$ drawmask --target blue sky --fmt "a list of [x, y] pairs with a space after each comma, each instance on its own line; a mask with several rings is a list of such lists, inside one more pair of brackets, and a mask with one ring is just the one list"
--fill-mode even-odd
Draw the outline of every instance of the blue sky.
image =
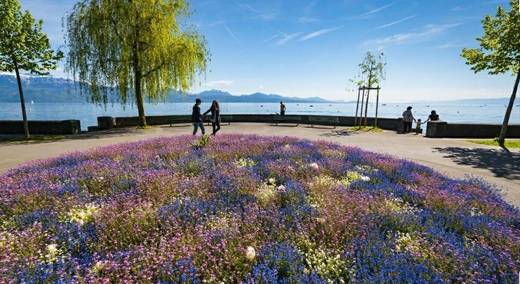
[[[351, 88], [348, 79], [355, 75], [357, 66], [367, 51], [384, 51], [387, 59], [387, 79], [383, 82], [382, 101], [440, 100], [470, 98], [508, 97], [515, 79], [511, 75], [493, 76], [484, 73], [475, 75], [460, 56], [462, 47], [474, 47], [478, 44], [475, 40], [482, 32], [480, 21], [485, 14], [494, 14], [498, 4], [509, 6], [507, 0], [277, 0], [191, 0], [193, 14], [189, 23], [195, 26], [206, 38], [211, 55], [211, 60], [207, 74], [201, 78], [192, 91], [211, 89], [225, 90], [237, 95], [256, 92], [274, 93], [289, 96], [303, 97], [318, 96], [331, 99], [352, 100], [355, 95], [347, 91]], [[54, 48], [63, 47], [62, 17], [71, 9], [75, 0], [21, 0], [23, 8], [31, 10], [37, 19], [44, 19], [44, 29], [49, 34]], [[64, 76], [62, 71], [57, 71], [56, 76]]]

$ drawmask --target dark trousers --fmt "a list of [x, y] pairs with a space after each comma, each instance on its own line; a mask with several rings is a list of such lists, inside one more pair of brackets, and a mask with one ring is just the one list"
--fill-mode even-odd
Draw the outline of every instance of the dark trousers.
[[203, 136], [205, 133], [205, 129], [203, 123], [204, 122], [194, 122], [193, 125], [194, 129], [193, 131], [193, 135], [197, 135], [196, 134], [198, 130], [198, 128], [200, 128]]
[[412, 129], [412, 122], [403, 122], [403, 132], [406, 133], [410, 133]]
[[280, 114], [280, 115], [285, 116], [285, 111], [281, 111]]
[[217, 135], [215, 134], [221, 129], [220, 125], [220, 121], [215, 121], [217, 122], [212, 122], [213, 134], [213, 135]]

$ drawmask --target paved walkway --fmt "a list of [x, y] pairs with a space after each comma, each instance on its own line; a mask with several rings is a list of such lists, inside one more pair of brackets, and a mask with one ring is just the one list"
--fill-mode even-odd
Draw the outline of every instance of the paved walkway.
[[[257, 124], [235, 123], [230, 126], [223, 126], [222, 133], [231, 133], [292, 136], [301, 138], [325, 140], [346, 145], [357, 146], [370, 151], [390, 154], [402, 158], [412, 160], [430, 167], [451, 177], [462, 178], [468, 175], [479, 177], [503, 189], [505, 199], [511, 203], [520, 207], [520, 151], [515, 151], [508, 153], [494, 147], [474, 144], [459, 139], [429, 139], [411, 134], [407, 135], [399, 135], [392, 132], [370, 133], [345, 132], [344, 127], [333, 130], [327, 127], [293, 126], [273, 126], [266, 124]], [[92, 134], [86, 134], [79, 137], [70, 138], [54, 141], [28, 143], [24, 142], [0, 142], [0, 173], [28, 161], [53, 157], [70, 152], [87, 150], [94, 147], [164, 136], [170, 136], [190, 133], [192, 127], [186, 124], [172, 127], [165, 126], [153, 127], [143, 130], [132, 128]]]

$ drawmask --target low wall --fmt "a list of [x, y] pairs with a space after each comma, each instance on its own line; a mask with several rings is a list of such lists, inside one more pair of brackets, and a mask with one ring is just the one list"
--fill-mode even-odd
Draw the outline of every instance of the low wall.
[[[426, 136], [432, 138], [493, 138], [498, 137], [501, 130], [502, 125], [484, 124], [473, 124], [451, 123], [440, 121], [438, 122], [428, 122]], [[520, 125], [510, 125], [508, 128], [507, 137], [512, 138], [520, 138]]]
[[[77, 134], [81, 133], [81, 126], [79, 120], [65, 120], [61, 121], [28, 121], [30, 134], [47, 135], [60, 135]], [[8, 121], [0, 121], [0, 134], [24, 134], [24, 128], [23, 121]]]
[[[221, 119], [223, 123], [293, 123], [298, 124], [340, 126], [354, 126], [355, 118], [346, 116], [330, 116], [308, 115], [287, 115], [282, 117], [278, 115], [263, 115], [241, 114], [234, 114], [232, 115], [222, 115]], [[138, 117], [98, 117], [98, 125], [96, 129], [102, 130], [117, 127], [123, 127], [138, 126], [139, 122]], [[164, 125], [180, 123], [191, 123], [191, 115], [169, 115], [167, 116], [147, 116], [147, 125]], [[387, 130], [391, 130], [398, 131], [402, 124], [400, 119], [382, 118], [378, 118], [378, 127]], [[368, 118], [367, 123], [368, 127], [374, 125], [374, 118]]]

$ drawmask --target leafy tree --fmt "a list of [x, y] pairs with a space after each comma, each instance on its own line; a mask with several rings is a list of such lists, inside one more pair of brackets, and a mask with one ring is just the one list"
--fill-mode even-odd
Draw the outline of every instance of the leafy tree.
[[140, 125], [146, 126], [144, 106], [144, 96], [154, 102], [163, 97], [170, 88], [186, 90], [192, 85], [196, 74], [205, 70], [208, 55], [203, 38], [195, 31], [189, 28], [181, 29], [181, 21], [189, 15], [187, 0], [83, 0], [76, 4], [67, 18], [68, 40], [69, 51], [67, 65], [73, 76], [90, 87], [92, 101], [107, 103], [106, 87], [116, 87], [123, 104], [127, 102], [129, 95], [134, 97], [138, 109]]
[[508, 11], [501, 6], [499, 6], [495, 17], [488, 15], [482, 21], [484, 31], [484, 35], [477, 39], [480, 44], [480, 48], [464, 48], [461, 55], [466, 59], [466, 63], [472, 66], [472, 70], [476, 72], [487, 70], [491, 74], [499, 74], [509, 72], [516, 75], [516, 79], [512, 94], [507, 108], [499, 138], [499, 143], [503, 148], [507, 132], [509, 120], [516, 96], [520, 79], [520, 4], [518, 0], [510, 0], [511, 11]]
[[42, 32], [42, 21], [36, 21], [29, 11], [22, 12], [20, 4], [18, 0], [0, 0], [0, 71], [9, 72], [15, 72], [17, 80], [21, 105], [25, 134], [26, 138], [30, 137], [20, 72], [25, 71], [39, 75], [48, 75], [47, 71], [56, 69], [58, 60], [64, 57], [62, 53], [51, 50], [49, 40], [46, 34]]
[[[385, 71], [386, 63], [384, 55], [382, 52], [375, 56], [372, 52], [367, 52], [363, 61], [358, 65], [361, 74], [355, 79], [352, 81], [360, 87], [364, 87], [368, 88], [366, 92], [367, 97], [365, 107], [365, 116], [364, 121], [365, 127], [367, 123], [368, 105], [370, 93], [370, 88], [377, 86], [385, 79], [386, 75]], [[361, 113], [363, 111], [361, 108]]]
[[377, 55], [375, 55], [371, 52], [367, 52], [363, 61], [359, 65], [360, 71], [362, 75], [362, 80], [365, 84], [366, 87], [371, 88], [377, 86], [384, 80], [386, 75], [385, 70], [386, 64], [384, 56], [384, 53], [380, 53]]

